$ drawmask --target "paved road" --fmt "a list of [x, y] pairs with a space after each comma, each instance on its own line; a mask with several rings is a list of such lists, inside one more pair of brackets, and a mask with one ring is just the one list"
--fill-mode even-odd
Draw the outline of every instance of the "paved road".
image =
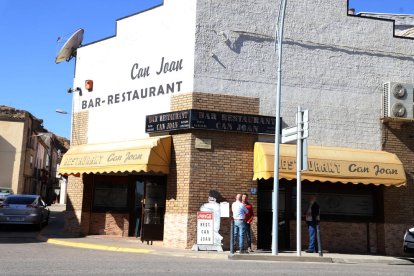
[[236, 261], [217, 259], [217, 260], [136, 253], [126, 253], [94, 250], [61, 246], [40, 242], [33, 237], [38, 233], [32, 229], [8, 231], [0, 228], [0, 275], [123, 275], [158, 275], [162, 274], [183, 275], [210, 275], [214, 274], [225, 275], [313, 275], [317, 276], [324, 275], [394, 275], [403, 276], [414, 275], [414, 266], [410, 265], [357, 264], [359, 265], [333, 264], [268, 262]]
[[[339, 276], [344, 275], [396, 275], [400, 276], [409, 275], [414, 275], [414, 265], [359, 264], [317, 263], [295, 262], [241, 261], [236, 261], [224, 259], [211, 259], [195, 258], [190, 255], [186, 256], [175, 256], [166, 252], [162, 254], [146, 253], [129, 253], [95, 250], [63, 246], [42, 242], [37, 239], [39, 232], [35, 227], [23, 226], [0, 226], [0, 275], [144, 275], [160, 275], [168, 273], [174, 275], [210, 275], [214, 274], [223, 275], [302, 275], [310, 276], [331, 275]], [[52, 212], [51, 223], [42, 233], [47, 232], [57, 225], [57, 213]]]

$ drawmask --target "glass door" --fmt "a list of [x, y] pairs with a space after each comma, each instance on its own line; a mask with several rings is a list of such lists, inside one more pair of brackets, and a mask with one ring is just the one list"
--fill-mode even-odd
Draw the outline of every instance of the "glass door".
[[145, 182], [142, 180], [136, 180], [135, 183], [135, 189], [134, 210], [134, 221], [135, 219], [134, 236], [136, 237], [140, 237], [141, 235], [141, 230], [142, 212], [144, 200], [144, 194]]
[[166, 192], [166, 182], [164, 177], [152, 177], [145, 180], [145, 189], [144, 193], [145, 197], [143, 201], [142, 208], [142, 216], [141, 237], [140, 235], [142, 241], [155, 241], [163, 239], [164, 219], [165, 210]]

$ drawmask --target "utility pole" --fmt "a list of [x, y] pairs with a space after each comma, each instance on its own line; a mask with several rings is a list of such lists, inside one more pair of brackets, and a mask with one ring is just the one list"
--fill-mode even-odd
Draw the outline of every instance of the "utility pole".
[[278, 255], [278, 208], [279, 186], [279, 155], [280, 133], [281, 126], [280, 123], [281, 82], [282, 78], [282, 45], [284, 24], [284, 20], [286, 5], [287, 0], [280, 0], [279, 12], [276, 29], [276, 35], [275, 44], [278, 55], [277, 83], [275, 113], [276, 124], [275, 129], [275, 133], [274, 172], [273, 196], [272, 205], [273, 212], [272, 225], [272, 255]]

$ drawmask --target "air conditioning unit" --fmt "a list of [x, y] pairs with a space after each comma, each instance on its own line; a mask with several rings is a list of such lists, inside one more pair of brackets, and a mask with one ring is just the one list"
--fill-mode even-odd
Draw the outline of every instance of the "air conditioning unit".
[[409, 84], [393, 82], [388, 82], [383, 84], [383, 117], [387, 117], [408, 118], [413, 119], [413, 100], [414, 96], [413, 85]]

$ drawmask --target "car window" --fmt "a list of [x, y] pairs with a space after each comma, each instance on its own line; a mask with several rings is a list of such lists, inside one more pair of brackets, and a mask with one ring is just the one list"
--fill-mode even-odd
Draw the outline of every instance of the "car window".
[[10, 189], [6, 188], [0, 188], [0, 193], [9, 193], [12, 191]]
[[35, 198], [31, 197], [10, 197], [10, 196], [6, 198], [4, 202], [6, 204], [26, 204], [24, 205], [32, 204], [35, 200]]

